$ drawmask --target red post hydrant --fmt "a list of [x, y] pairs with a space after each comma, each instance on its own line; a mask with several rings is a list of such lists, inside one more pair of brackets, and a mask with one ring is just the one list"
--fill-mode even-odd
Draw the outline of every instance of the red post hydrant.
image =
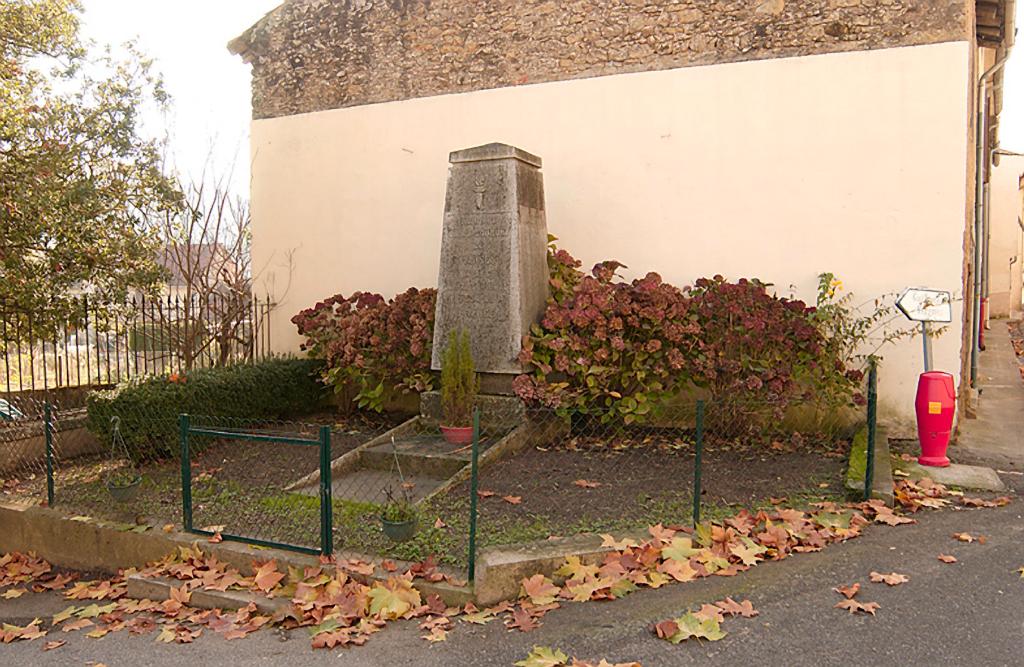
[[920, 375], [915, 405], [916, 409], [921, 455], [917, 460], [922, 466], [945, 467], [951, 464], [946, 455], [951, 433], [956, 403], [954, 379], [951, 374], [939, 371], [928, 371]]

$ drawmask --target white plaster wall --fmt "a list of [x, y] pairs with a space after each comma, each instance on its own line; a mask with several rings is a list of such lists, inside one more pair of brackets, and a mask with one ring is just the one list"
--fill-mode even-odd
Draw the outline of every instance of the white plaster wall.
[[[641, 274], [653, 269], [678, 285], [718, 272], [730, 278], [757, 277], [810, 299], [820, 272], [836, 272], [860, 302], [913, 284], [949, 290], [960, 297], [968, 150], [968, 43], [954, 43], [699, 67], [559, 82], [366, 106], [253, 122], [252, 140], [254, 263], [259, 285], [280, 300], [271, 337], [277, 351], [294, 351], [300, 341], [288, 319], [297, 311], [332, 293], [374, 289], [388, 296], [410, 287], [436, 284], [448, 151], [495, 141], [509, 142], [543, 157], [550, 231], [586, 266], [613, 257]], [[920, 366], [919, 339], [884, 350], [881, 393], [884, 405], [903, 417], [912, 414], [913, 395]], [[961, 318], [958, 301], [953, 326], [935, 345], [936, 366], [959, 375]]]
[[989, 252], [989, 305], [991, 317], [1018, 316], [1021, 311], [1021, 278], [1022, 274], [1024, 233], [1019, 222], [1022, 214], [1019, 180], [1024, 171], [1024, 157], [1001, 156], [999, 165], [993, 169], [990, 177]]

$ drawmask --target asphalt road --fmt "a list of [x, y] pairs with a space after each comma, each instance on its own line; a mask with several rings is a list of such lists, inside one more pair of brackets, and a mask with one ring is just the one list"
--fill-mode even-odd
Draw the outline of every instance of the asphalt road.
[[[931, 511], [920, 515], [920, 524], [896, 527], [872, 526], [863, 537], [824, 550], [762, 565], [734, 578], [714, 577], [693, 583], [641, 591], [615, 602], [566, 603], [564, 608], [548, 614], [539, 629], [530, 633], [509, 632], [497, 621], [478, 627], [460, 623], [445, 642], [429, 646], [414, 622], [394, 624], [361, 647], [328, 651], [310, 649], [307, 633], [263, 631], [232, 643], [206, 633], [190, 646], [154, 643], [155, 634], [133, 638], [122, 631], [94, 641], [74, 632], [0, 647], [2, 664], [47, 665], [182, 665], [200, 662], [210, 665], [244, 665], [473, 666], [510, 665], [525, 656], [533, 645], [553, 646], [586, 660], [639, 661], [646, 667], [703, 663], [779, 665], [890, 665], [929, 664], [1024, 665], [1024, 581], [1016, 570], [1024, 566], [1024, 501], [1018, 499], [1005, 508]], [[730, 634], [719, 642], [671, 644], [657, 639], [649, 632], [650, 624], [725, 597], [749, 598], [761, 614], [753, 619], [727, 619], [722, 628]], [[41, 594], [0, 602], [0, 621], [24, 624], [36, 616], [47, 617], [69, 604], [56, 594]], [[863, 587], [858, 599], [881, 604], [876, 616], [853, 616], [833, 606], [840, 598], [831, 588], [860, 581]], [[911, 581], [895, 587], [867, 582], [870, 570], [905, 573]], [[950, 535], [961, 531], [986, 536], [986, 544], [957, 542]], [[66, 646], [43, 653], [44, 641], [67, 638]], [[960, 562], [950, 565], [936, 560], [939, 552], [955, 555]]]

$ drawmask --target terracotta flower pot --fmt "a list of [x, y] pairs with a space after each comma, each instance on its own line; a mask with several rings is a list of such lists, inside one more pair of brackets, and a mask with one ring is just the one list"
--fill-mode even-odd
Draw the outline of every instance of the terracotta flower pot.
[[472, 442], [474, 430], [472, 426], [464, 427], [453, 427], [441, 425], [440, 428], [445, 440], [451, 444], [468, 444]]

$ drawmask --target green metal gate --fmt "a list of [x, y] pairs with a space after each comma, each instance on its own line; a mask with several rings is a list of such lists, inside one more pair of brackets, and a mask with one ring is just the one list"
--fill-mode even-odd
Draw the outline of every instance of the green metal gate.
[[319, 448], [319, 495], [320, 545], [319, 549], [249, 536], [220, 531], [221, 538], [260, 546], [278, 548], [313, 554], [333, 555], [332, 510], [331, 445], [331, 427], [321, 425], [318, 438], [302, 437], [298, 435], [282, 434], [255, 433], [240, 429], [193, 427], [190, 415], [182, 414], [179, 419], [181, 458], [181, 482], [183, 527], [186, 532], [210, 536], [215, 535], [213, 531], [193, 527], [192, 474], [192, 456], [190, 440], [193, 436], [241, 441], [281, 444], [285, 446], [314, 447]]

